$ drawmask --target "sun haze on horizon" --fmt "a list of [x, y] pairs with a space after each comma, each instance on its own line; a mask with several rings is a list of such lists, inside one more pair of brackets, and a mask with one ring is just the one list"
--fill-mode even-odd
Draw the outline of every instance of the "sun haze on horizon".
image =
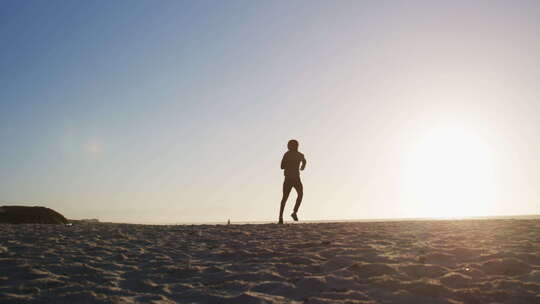
[[[540, 89], [540, 1], [454, 1], [448, 2], [410, 1], [256, 1], [91, 1], [2, 1], [0, 11], [0, 203], [8, 205], [45, 205], [71, 218], [92, 218], [120, 222], [154, 222], [277, 221], [283, 176], [279, 164], [290, 138], [298, 139], [309, 165], [301, 172], [305, 195], [299, 215], [304, 220], [446, 217], [540, 214], [540, 141]], [[285, 211], [293, 209], [295, 195], [293, 190]]]

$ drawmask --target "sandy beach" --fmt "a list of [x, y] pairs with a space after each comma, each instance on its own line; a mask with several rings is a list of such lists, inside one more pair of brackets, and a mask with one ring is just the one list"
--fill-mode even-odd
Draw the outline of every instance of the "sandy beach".
[[402, 222], [229, 225], [183, 225], [169, 226], [116, 224], [44, 225], [0, 225], [0, 303], [311, 303], [540, 303], [540, 220], [462, 220], [458, 221], [434, 221]]

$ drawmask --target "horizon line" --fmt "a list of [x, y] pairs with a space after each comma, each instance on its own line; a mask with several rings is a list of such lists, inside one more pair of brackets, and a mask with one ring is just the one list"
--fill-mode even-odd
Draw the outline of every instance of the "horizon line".
[[[533, 219], [540, 219], [540, 214], [517, 214], [513, 215], [500, 215], [478, 216], [463, 216], [441, 217], [416, 217], [394, 218], [382, 218], [360, 219], [336, 219], [314, 220], [303, 220], [299, 223], [337, 223], [358, 222], [392, 222], [415, 221], [445, 221], [468, 220], [479, 220], [502, 219], [514, 219], [518, 220]], [[100, 221], [98, 218], [98, 223], [143, 225], [223, 225], [227, 225], [229, 221], [209, 221], [177, 222], [160, 222], [146, 221], [134, 222], [128, 221], [124, 222], [110, 221]], [[230, 221], [230, 225], [261, 224], [271, 224], [277, 222], [270, 220], [257, 220], [253, 221], [245, 220], [243, 221]], [[85, 219], [68, 219], [68, 221], [77, 221], [92, 220], [85, 217]], [[289, 223], [299, 224], [296, 222], [290, 221]]]

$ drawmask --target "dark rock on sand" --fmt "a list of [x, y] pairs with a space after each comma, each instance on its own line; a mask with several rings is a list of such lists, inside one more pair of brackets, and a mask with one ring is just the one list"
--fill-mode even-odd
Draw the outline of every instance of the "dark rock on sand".
[[0, 223], [19, 224], [67, 224], [68, 222], [66, 218], [61, 214], [49, 208], [36, 206], [32, 207], [24, 206], [2, 206], [0, 209]]

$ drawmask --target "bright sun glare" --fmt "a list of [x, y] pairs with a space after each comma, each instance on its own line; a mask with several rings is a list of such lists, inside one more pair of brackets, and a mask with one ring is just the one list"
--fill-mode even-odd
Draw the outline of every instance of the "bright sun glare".
[[408, 205], [416, 207], [409, 210], [409, 215], [421, 217], [444, 217], [479, 216], [493, 214], [497, 188], [494, 175], [494, 150], [481, 137], [467, 130], [460, 128], [436, 128], [420, 137], [405, 154], [401, 183], [403, 195]]

